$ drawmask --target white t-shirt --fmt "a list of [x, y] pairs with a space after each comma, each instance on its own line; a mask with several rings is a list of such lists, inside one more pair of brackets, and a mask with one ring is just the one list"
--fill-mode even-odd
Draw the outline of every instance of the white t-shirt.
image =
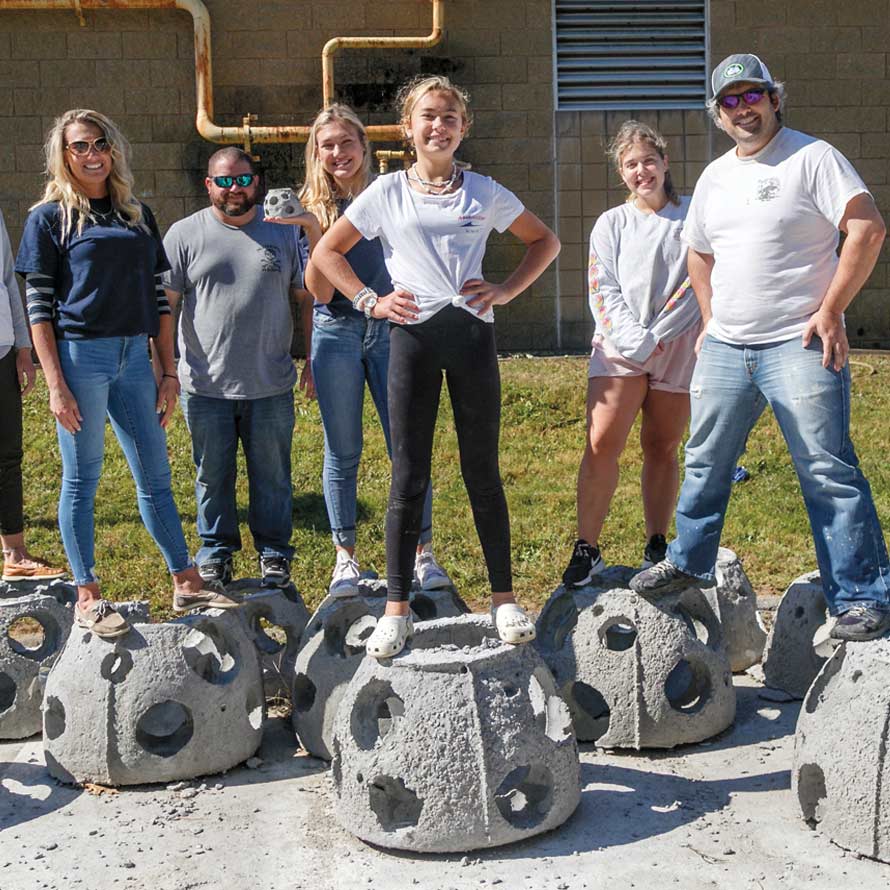
[[420, 309], [418, 323], [425, 321], [447, 305], [457, 305], [488, 322], [493, 322], [494, 316], [491, 310], [481, 316], [471, 307], [467, 307], [459, 291], [467, 280], [482, 277], [482, 262], [488, 237], [492, 229], [504, 232], [524, 210], [524, 206], [514, 194], [488, 177], [465, 170], [462, 186], [452, 193], [443, 196], [422, 194], [411, 189], [404, 170], [379, 177], [353, 201], [344, 214], [366, 239], [379, 238], [383, 246], [385, 262], [394, 286], [413, 294]]
[[828, 143], [783, 126], [767, 146], [754, 156], [740, 158], [734, 148], [710, 164], [697, 182], [682, 236], [692, 249], [714, 255], [712, 314], [707, 330], [714, 338], [739, 345], [786, 341], [802, 334], [809, 319], [819, 308], [837, 267], [838, 226], [851, 198], [869, 191], [849, 161]]

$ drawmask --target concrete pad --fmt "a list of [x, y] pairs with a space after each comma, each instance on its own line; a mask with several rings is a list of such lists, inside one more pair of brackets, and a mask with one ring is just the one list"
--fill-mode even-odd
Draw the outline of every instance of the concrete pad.
[[757, 610], [757, 596], [744, 571], [741, 561], [731, 549], [721, 547], [718, 551], [716, 567], [717, 587], [702, 589], [721, 626], [732, 673], [745, 671], [762, 660], [767, 634]]
[[840, 846], [860, 854], [890, 862], [890, 721], [890, 639], [882, 638], [871, 642], [843, 644], [825, 664], [806, 694], [796, 729], [792, 790], [796, 794], [804, 820]]
[[596, 585], [570, 591], [560, 586], [538, 616], [536, 646], [551, 669], [571, 712], [579, 740], [593, 741], [600, 747], [667, 748], [708, 738], [731, 726], [735, 710], [735, 695], [719, 622], [701, 591], [694, 587], [650, 602], [625, 587], [634, 570], [615, 566], [596, 578]]
[[[365, 656], [365, 643], [384, 611], [387, 591], [385, 581], [363, 578], [359, 583], [359, 596], [343, 598], [327, 597], [312, 616], [304, 632], [295, 664], [295, 675], [292, 695], [294, 728], [305, 750], [312, 755], [328, 760], [332, 757], [333, 723], [342, 694]], [[412, 590], [409, 601], [416, 626], [423, 621], [466, 614], [469, 610], [454, 588], [450, 586], [443, 589], [428, 591]]]
[[568, 710], [559, 696], [551, 674], [533, 647], [503, 644], [487, 616], [469, 615], [421, 623], [405, 649], [392, 659], [364, 658], [342, 698], [334, 725], [332, 768], [336, 819], [361, 839], [384, 847], [421, 852], [461, 852], [502, 845], [554, 829], [570, 816], [580, 800], [578, 751]]
[[53, 597], [40, 594], [0, 600], [0, 739], [20, 739], [41, 731], [42, 721], [43, 682], [47, 673], [67, 641], [73, 620], [71, 609], [62, 605]]
[[247, 636], [241, 618], [213, 609], [162, 624], [139, 624], [118, 640], [104, 640], [87, 631], [76, 628], [48, 676], [44, 701], [44, 743], [50, 774], [64, 782], [96, 782], [108, 785], [129, 785], [189, 778], [229, 768], [250, 757], [261, 742], [264, 702], [259, 662], [253, 642]]
[[798, 576], [787, 588], [776, 610], [764, 651], [763, 666], [765, 685], [802, 699], [826, 660], [825, 654], [818, 653], [813, 638], [829, 618], [819, 571]]

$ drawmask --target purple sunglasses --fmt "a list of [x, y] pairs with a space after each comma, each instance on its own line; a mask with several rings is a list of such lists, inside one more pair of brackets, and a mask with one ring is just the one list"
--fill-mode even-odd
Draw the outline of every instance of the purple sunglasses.
[[748, 106], [752, 106], [758, 103], [767, 91], [766, 88], [752, 88], [738, 94], [727, 94], [722, 96], [717, 100], [719, 105], [726, 110], [732, 110], [738, 107], [741, 100]]

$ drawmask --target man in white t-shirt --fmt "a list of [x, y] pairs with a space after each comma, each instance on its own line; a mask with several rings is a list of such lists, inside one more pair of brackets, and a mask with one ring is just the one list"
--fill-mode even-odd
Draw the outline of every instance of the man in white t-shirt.
[[[691, 388], [691, 427], [686, 449], [686, 471], [677, 509], [677, 537], [669, 547], [666, 559], [631, 580], [632, 589], [651, 598], [691, 585], [711, 586], [734, 467], [750, 431], [768, 403], [772, 409], [791, 453], [808, 512], [825, 596], [836, 620], [831, 636], [849, 640], [873, 639], [890, 630], [890, 563], [868, 483], [861, 472], [848, 434], [850, 381], [843, 314], [872, 271], [887, 232], [870, 194], [851, 164], [830, 144], [782, 126], [783, 89], [755, 54], [735, 54], [722, 61], [712, 73], [711, 115], [737, 146], [708, 165], [696, 186], [684, 229], [690, 278], [705, 322]], [[839, 231], [847, 236], [838, 256]]]

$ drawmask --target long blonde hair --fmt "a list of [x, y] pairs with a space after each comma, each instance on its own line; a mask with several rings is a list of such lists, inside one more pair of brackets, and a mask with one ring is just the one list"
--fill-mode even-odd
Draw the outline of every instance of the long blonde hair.
[[[353, 198], [368, 186], [370, 175], [370, 149], [364, 126], [352, 109], [343, 104], [332, 104], [318, 113], [311, 126], [305, 149], [305, 181], [299, 195], [302, 205], [316, 216], [324, 233], [332, 226], [339, 216], [338, 198]], [[325, 170], [318, 153], [317, 137], [320, 129], [332, 123], [341, 123], [353, 129], [361, 145], [363, 153], [363, 162], [354, 179], [348, 195], [339, 194], [333, 177]]]
[[[663, 136], [647, 124], [634, 120], [627, 120], [621, 126], [607, 148], [608, 154], [620, 176], [622, 157], [636, 142], [648, 143], [664, 161], [667, 157], [667, 143]], [[664, 189], [669, 201], [675, 205], [680, 205], [680, 198], [672, 181], [670, 170], [665, 170]], [[631, 201], [635, 198], [631, 192], [626, 201]]]
[[110, 143], [112, 163], [107, 183], [112, 208], [125, 224], [132, 227], [144, 225], [142, 207], [134, 195], [134, 181], [130, 166], [130, 144], [119, 129], [109, 118], [97, 111], [86, 109], [70, 109], [56, 119], [47, 136], [44, 147], [46, 163], [45, 171], [47, 182], [41, 199], [32, 206], [31, 210], [45, 203], [58, 202], [63, 240], [67, 239], [73, 228], [80, 234], [91, 213], [89, 198], [81, 192], [66, 162], [65, 130], [72, 124], [85, 123], [95, 125]]

